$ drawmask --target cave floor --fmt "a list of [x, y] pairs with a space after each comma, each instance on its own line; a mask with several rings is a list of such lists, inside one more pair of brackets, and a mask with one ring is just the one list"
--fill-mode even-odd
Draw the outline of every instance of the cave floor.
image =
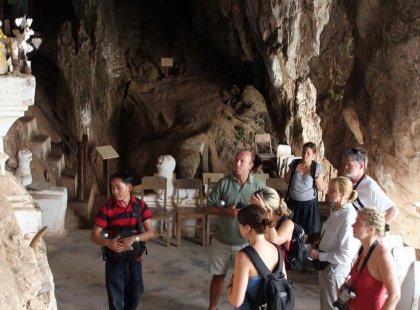
[[[152, 310], [170, 310], [174, 309], [203, 310], [207, 309], [208, 303], [208, 292], [210, 280], [210, 276], [207, 271], [208, 249], [188, 240], [183, 239], [180, 247], [171, 246], [167, 248], [154, 241], [148, 242], [148, 255], [143, 258], [143, 277], [145, 285], [145, 289], [139, 309]], [[72, 230], [63, 238], [46, 237], [45, 242], [47, 243], [49, 264], [53, 273], [58, 309], [62, 310], [79, 309], [87, 309], [91, 310], [108, 308], [104, 279], [104, 265], [100, 248], [90, 241], [90, 230]], [[317, 275], [314, 271], [308, 274], [293, 272], [289, 272], [289, 277], [293, 280], [296, 299], [295, 310], [319, 309], [318, 284]], [[224, 294], [218, 310], [232, 309]], [[227, 274], [226, 280], [230, 279], [230, 274]]]

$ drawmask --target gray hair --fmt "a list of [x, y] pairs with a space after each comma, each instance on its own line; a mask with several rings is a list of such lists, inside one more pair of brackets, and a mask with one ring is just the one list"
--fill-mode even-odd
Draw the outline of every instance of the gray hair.
[[360, 147], [356, 147], [354, 148], [350, 148], [345, 151], [343, 155], [343, 161], [345, 160], [354, 161], [358, 163], [363, 163], [365, 169], [367, 168], [368, 160], [368, 153], [366, 149]]

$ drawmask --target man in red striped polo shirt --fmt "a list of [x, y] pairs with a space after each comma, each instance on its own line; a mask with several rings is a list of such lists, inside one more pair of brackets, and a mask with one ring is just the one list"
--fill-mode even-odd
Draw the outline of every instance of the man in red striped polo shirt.
[[[142, 275], [142, 271], [141, 256], [133, 257], [125, 254], [134, 248], [137, 248], [139, 244], [135, 244], [149, 239], [153, 237], [154, 233], [151, 222], [152, 213], [144, 201], [131, 196], [131, 192], [133, 179], [129, 172], [117, 172], [111, 176], [111, 189], [113, 198], [101, 207], [94, 224], [91, 235], [91, 240], [95, 243], [104, 247], [106, 255], [106, 286], [108, 295], [109, 309], [114, 310], [135, 310], [139, 303], [141, 295], [144, 290]], [[143, 224], [144, 229], [141, 229], [141, 224], [137, 225], [138, 217]], [[107, 239], [104, 234], [106, 231], [108, 234]]]

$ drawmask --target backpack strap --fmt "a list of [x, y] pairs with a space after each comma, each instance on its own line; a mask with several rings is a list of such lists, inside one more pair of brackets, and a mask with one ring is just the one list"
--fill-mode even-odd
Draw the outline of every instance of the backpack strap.
[[136, 213], [137, 217], [137, 222], [136, 227], [137, 225], [137, 231], [140, 233], [142, 233], [141, 216], [141, 210], [143, 206], [143, 200], [138, 199], [140, 198], [135, 197], [135, 201], [133, 204], [133, 209]]
[[[257, 270], [259, 274], [261, 274], [265, 280], [266, 281], [268, 281], [268, 277], [273, 273], [267, 267], [257, 252], [253, 247], [249, 245], [243, 249], [241, 251], [245, 252], [250, 258], [253, 264]], [[282, 276], [284, 276], [282, 270], [283, 272], [283, 261], [282, 254], [281, 254], [279, 246], [277, 244], [271, 243], [276, 247], [278, 254], [278, 265], [277, 270], [274, 271], [276, 272], [280, 272]]]
[[313, 178], [313, 182], [314, 196], [318, 197], [317, 196], [318, 190], [317, 191], [316, 182], [316, 173], [317, 163], [316, 161], [312, 161], [311, 166], [311, 177]]
[[[283, 215], [279, 220], [275, 228], [276, 230], [277, 231], [284, 222], [289, 219], [287, 216]], [[279, 246], [282, 248], [280, 249], [284, 250], [285, 254], [288, 255], [288, 251], [286, 242], [285, 242]]]
[[292, 161], [290, 167], [291, 174], [290, 177], [290, 182], [289, 180], [287, 191], [285, 195], [285, 199], [283, 200], [287, 201], [289, 197], [289, 192], [290, 188], [293, 178], [294, 175], [297, 167], [299, 163], [300, 159], [296, 159]]

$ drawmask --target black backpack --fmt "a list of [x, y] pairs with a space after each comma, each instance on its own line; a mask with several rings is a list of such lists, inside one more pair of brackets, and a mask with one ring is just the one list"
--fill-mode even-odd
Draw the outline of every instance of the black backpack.
[[282, 271], [283, 269], [283, 258], [279, 246], [273, 243], [273, 245], [277, 248], [278, 254], [278, 268], [273, 272], [270, 271], [264, 263], [255, 249], [250, 245], [241, 250], [248, 255], [256, 268], [259, 274], [261, 274], [264, 280], [259, 289], [256, 300], [249, 300], [251, 305], [251, 309], [256, 310], [293, 310], [295, 300], [292, 288]]
[[[294, 222], [294, 227], [291, 241], [290, 242], [290, 248], [288, 251], [286, 243], [283, 243], [281, 246], [285, 253], [286, 257], [286, 268], [294, 270], [298, 270], [302, 269], [306, 260], [308, 253], [305, 243], [304, 234], [304, 230], [302, 226]], [[279, 225], [288, 218], [284, 217], [279, 221]], [[275, 228], [278, 229], [278, 227]]]
[[[290, 179], [287, 190], [285, 196], [285, 200], [287, 203], [289, 196], [289, 191], [291, 183], [297, 167], [299, 165], [300, 159], [297, 159], [293, 160], [290, 166], [291, 173], [290, 178]], [[315, 176], [316, 172], [317, 162], [313, 161], [312, 160], [311, 167], [311, 173], [310, 171], [311, 176], [313, 179], [313, 184], [314, 194], [316, 197], [318, 192], [316, 186], [316, 181]]]

